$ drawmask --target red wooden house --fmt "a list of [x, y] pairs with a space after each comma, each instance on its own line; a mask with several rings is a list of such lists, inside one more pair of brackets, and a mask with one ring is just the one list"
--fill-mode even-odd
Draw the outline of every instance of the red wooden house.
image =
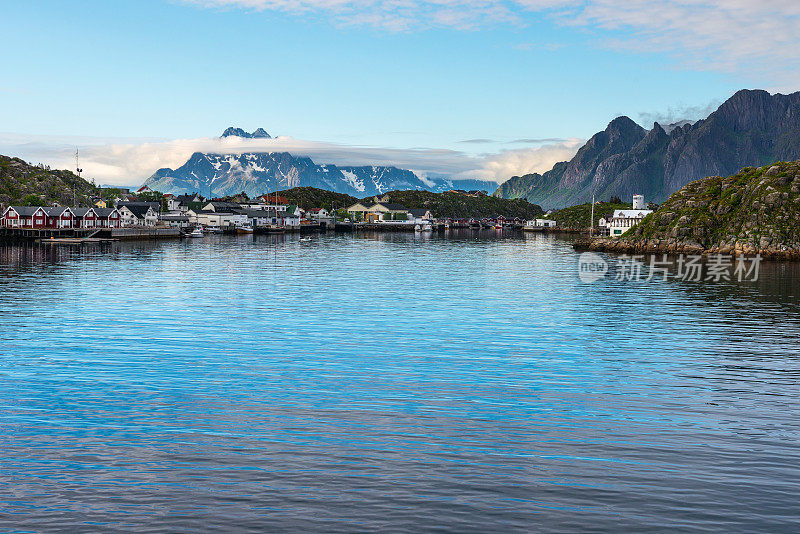
[[96, 226], [98, 228], [117, 228], [121, 227], [121, 216], [118, 210], [114, 208], [93, 208], [94, 211], [97, 217]]
[[74, 216], [74, 228], [81, 228], [90, 229], [98, 227], [98, 219], [97, 214], [94, 208], [71, 208]]
[[39, 207], [21, 206], [11, 206], [3, 213], [2, 220], [3, 227], [12, 228], [43, 229], [47, 227], [47, 215], [43, 208]]
[[74, 220], [74, 215], [71, 209], [66, 207], [46, 207], [41, 209], [43, 209], [47, 217], [46, 228], [51, 229], [68, 229], [73, 228]]

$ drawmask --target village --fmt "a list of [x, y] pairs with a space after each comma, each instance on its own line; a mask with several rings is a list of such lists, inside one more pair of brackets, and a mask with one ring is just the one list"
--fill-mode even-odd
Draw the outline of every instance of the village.
[[[558, 221], [541, 217], [528, 220], [497, 215], [481, 218], [441, 218], [427, 209], [411, 209], [392, 201], [389, 195], [376, 196], [332, 211], [321, 207], [304, 209], [278, 194], [266, 194], [253, 199], [242, 196], [208, 199], [197, 193], [180, 195], [159, 194], [159, 201], [152, 200], [154, 192], [145, 186], [133, 193], [123, 190], [119, 197], [112, 200], [93, 198], [94, 205], [86, 207], [44, 206], [8, 206], [0, 217], [0, 231], [4, 237], [38, 238], [129, 239], [199, 237], [209, 234], [240, 234], [362, 230], [430, 232], [451, 229], [468, 229], [519, 230], [535, 232], [559, 231]], [[635, 194], [632, 210], [618, 210], [599, 221], [595, 234], [618, 237], [637, 224], [652, 211], [644, 208], [644, 197]]]

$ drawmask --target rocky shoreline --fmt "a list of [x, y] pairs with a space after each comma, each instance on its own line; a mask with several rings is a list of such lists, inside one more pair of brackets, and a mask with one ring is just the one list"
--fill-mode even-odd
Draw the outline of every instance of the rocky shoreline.
[[578, 251], [608, 252], [623, 254], [678, 254], [707, 255], [755, 256], [760, 255], [764, 260], [783, 261], [800, 261], [800, 249], [796, 248], [756, 247], [751, 243], [734, 242], [733, 245], [719, 244], [709, 247], [704, 247], [695, 241], [672, 239], [656, 239], [629, 241], [623, 239], [605, 238], [590, 238], [586, 237], [576, 240], [572, 246]]

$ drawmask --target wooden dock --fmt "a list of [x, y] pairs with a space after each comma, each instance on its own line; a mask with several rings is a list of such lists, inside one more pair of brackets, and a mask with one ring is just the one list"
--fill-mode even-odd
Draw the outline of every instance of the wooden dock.
[[125, 227], [111, 229], [110, 238], [117, 240], [144, 240], [163, 239], [180, 238], [182, 234], [179, 228], [159, 228]]

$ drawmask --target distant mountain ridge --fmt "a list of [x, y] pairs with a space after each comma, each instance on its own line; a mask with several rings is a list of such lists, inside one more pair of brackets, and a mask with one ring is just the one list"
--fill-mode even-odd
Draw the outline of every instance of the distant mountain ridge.
[[546, 208], [559, 208], [590, 201], [594, 193], [599, 200], [615, 196], [628, 200], [634, 194], [643, 194], [648, 201], [660, 202], [691, 181], [708, 176], [733, 174], [745, 166], [761, 166], [774, 161], [800, 159], [800, 92], [785, 95], [759, 90], [741, 90], [732, 96], [707, 118], [696, 122], [683, 121], [668, 126], [668, 130], [655, 122], [651, 130], [646, 130], [627, 117], [617, 117], [602, 131], [592, 136], [570, 161], [557, 163], [550, 171], [513, 177], [498, 188], [494, 194], [506, 198], [525, 198]]
[[[197, 192], [213, 197], [236, 194], [243, 191], [252, 197], [273, 191], [298, 187], [314, 187], [359, 197], [381, 194], [391, 190], [424, 190], [438, 192], [454, 189], [477, 189], [490, 191], [496, 188], [496, 183], [477, 180], [452, 180], [440, 177], [422, 178], [411, 171], [391, 166], [340, 166], [329, 164], [317, 164], [308, 157], [293, 155], [287, 152], [258, 152], [238, 154], [211, 154], [195, 152], [186, 163], [177, 169], [163, 168], [155, 172], [145, 183], [149, 188], [166, 193], [179, 194]], [[223, 132], [222, 137], [262, 138], [267, 139], [272, 138], [262, 127], [250, 134], [240, 128], [229, 127]]]

